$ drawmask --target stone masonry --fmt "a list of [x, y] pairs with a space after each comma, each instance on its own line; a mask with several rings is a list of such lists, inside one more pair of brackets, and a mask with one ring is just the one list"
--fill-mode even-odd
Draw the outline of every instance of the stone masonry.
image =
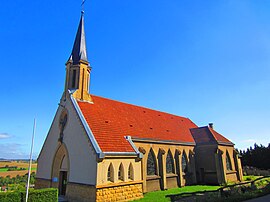
[[99, 202], [116, 202], [129, 201], [137, 199], [143, 198], [142, 184], [132, 184], [134, 185], [114, 186], [116, 187], [103, 188], [97, 189], [96, 196], [96, 201]]

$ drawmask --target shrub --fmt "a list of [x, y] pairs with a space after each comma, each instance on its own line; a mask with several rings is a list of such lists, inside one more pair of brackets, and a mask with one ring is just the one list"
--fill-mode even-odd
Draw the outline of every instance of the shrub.
[[[58, 190], [54, 188], [47, 188], [49, 189], [30, 190], [28, 197], [28, 202], [58, 202]], [[21, 192], [16, 191], [14, 192], [1, 192], [0, 195], [0, 202], [25, 202], [26, 194], [26, 192], [25, 191]]]
[[[34, 190], [29, 192], [28, 202], [57, 202], [58, 200], [58, 190], [54, 188], [46, 188], [48, 189], [44, 189]], [[25, 202], [26, 193], [25, 192], [21, 192], [21, 194], [22, 202]]]
[[21, 202], [21, 197], [20, 192], [0, 192], [0, 201], [3, 202]]

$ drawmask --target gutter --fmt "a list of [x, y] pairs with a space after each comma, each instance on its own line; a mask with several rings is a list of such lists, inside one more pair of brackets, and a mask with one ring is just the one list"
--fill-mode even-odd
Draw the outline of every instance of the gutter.
[[184, 142], [169, 140], [159, 140], [148, 138], [140, 138], [132, 137], [132, 140], [136, 142], [143, 142], [150, 143], [165, 144], [170, 144], [183, 145], [194, 146], [197, 144], [194, 142]]
[[138, 158], [142, 159], [143, 158], [143, 154], [140, 152], [139, 152], [138, 148], [137, 148], [132, 140], [131, 136], [127, 136], [125, 137], [126, 139], [130, 144], [135, 151], [137, 156], [138, 156]]

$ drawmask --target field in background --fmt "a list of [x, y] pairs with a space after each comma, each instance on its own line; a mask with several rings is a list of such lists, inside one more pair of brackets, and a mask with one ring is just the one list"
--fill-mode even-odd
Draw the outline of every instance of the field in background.
[[[0, 177], [5, 177], [9, 175], [11, 177], [16, 177], [18, 175], [24, 175], [28, 173], [28, 167], [29, 163], [26, 161], [0, 161]], [[6, 166], [12, 167], [16, 166], [18, 168], [26, 168], [26, 170], [11, 171], [7, 171], [7, 168], [3, 168]], [[38, 163], [33, 163], [32, 166], [31, 172], [36, 172], [37, 164]]]

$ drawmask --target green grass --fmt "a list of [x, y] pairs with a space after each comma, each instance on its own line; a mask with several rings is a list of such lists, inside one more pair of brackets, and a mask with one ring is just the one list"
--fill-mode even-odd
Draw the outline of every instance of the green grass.
[[262, 176], [257, 176], [249, 175], [247, 176], [243, 176], [243, 180], [246, 181], [252, 181]]
[[0, 168], [0, 172], [4, 172], [8, 171], [8, 168]]
[[[8, 170], [8, 168], [0, 168], [0, 172], [7, 172]], [[30, 169], [32, 170], [30, 171], [35, 171], [38, 169], [35, 167]], [[13, 171], [21, 171], [19, 168], [15, 170]], [[28, 170], [28, 168], [25, 169]]]
[[134, 202], [169, 202], [170, 200], [170, 199], [165, 197], [166, 195], [171, 194], [177, 194], [185, 192], [192, 192], [208, 190], [216, 190], [221, 187], [219, 186], [211, 186], [201, 185], [198, 185], [194, 186], [187, 186], [180, 188], [175, 188], [163, 191], [159, 191], [151, 192], [144, 194], [144, 198], [143, 198], [139, 200], [135, 200]]
[[[216, 190], [221, 187], [219, 186], [211, 186], [201, 185], [198, 185], [194, 186], [187, 186], [180, 188], [175, 188], [163, 191], [159, 191], [151, 192], [144, 194], [144, 198], [143, 198], [139, 200], [135, 200], [134, 202], [169, 202], [170, 200], [169, 198], [165, 198], [166, 195], [173, 194], [177, 194], [185, 192], [194, 192], [208, 190]], [[246, 200], [251, 198], [255, 198], [261, 195], [263, 195], [262, 190], [255, 190], [257, 191], [248, 192], [241, 194], [234, 195], [227, 198], [221, 199], [215, 198], [214, 197], [212, 201], [227, 201], [225, 202], [234, 201], [240, 201], [245, 199]], [[268, 184], [269, 188], [270, 178], [266, 178], [255, 183], [256, 187], [265, 186]], [[260, 177], [261, 176], [244, 176], [244, 181], [249, 181], [254, 180]], [[266, 195], [268, 192], [269, 194], [270, 189], [268, 188], [269, 190], [264, 191]]]

